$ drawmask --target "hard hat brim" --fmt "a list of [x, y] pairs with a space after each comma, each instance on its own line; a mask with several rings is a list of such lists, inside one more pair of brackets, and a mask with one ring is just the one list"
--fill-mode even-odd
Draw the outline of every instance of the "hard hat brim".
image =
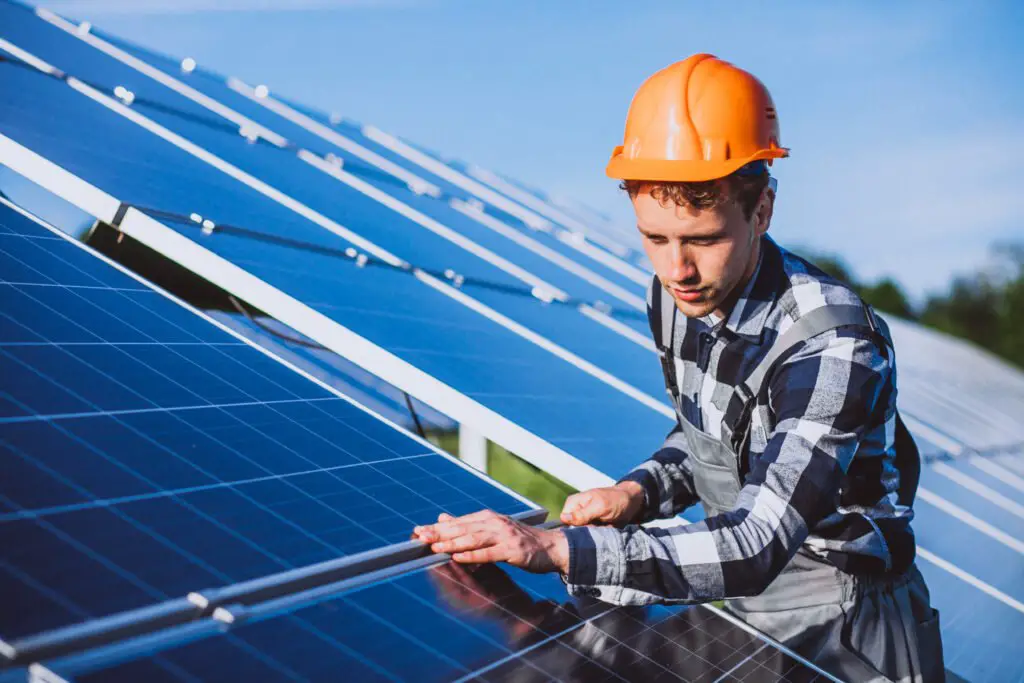
[[762, 160], [772, 160], [789, 156], [789, 150], [785, 148], [775, 148], [758, 151], [751, 156], [720, 161], [689, 160], [635, 159], [624, 156], [622, 146], [616, 147], [606, 168], [606, 175], [614, 179], [669, 182], [697, 182], [713, 180], [727, 176], [753, 161]]

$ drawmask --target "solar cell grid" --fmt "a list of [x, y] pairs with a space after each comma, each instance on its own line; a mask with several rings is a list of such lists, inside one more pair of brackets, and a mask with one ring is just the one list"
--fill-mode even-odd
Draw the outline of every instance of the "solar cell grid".
[[467, 513], [486, 506], [512, 512], [529, 509], [523, 502], [101, 260], [3, 205], [0, 255], [15, 268], [0, 270], [0, 369], [5, 379], [0, 415], [0, 574], [5, 585], [5, 609], [0, 610], [0, 636], [7, 641], [80, 620], [405, 540], [412, 525], [435, 519], [438, 512]]
[[[459, 426], [453, 420], [420, 402], [409, 399], [399, 390], [367, 372], [341, 356], [319, 346], [271, 318], [256, 318], [213, 311], [210, 315], [226, 326], [320, 380], [395, 423], [415, 431], [416, 425], [409, 407], [410, 401], [421, 425], [428, 431], [453, 432]], [[293, 343], [290, 339], [300, 338], [305, 343]]]
[[618, 608], [586, 599], [567, 601], [559, 579], [489, 566], [470, 572], [447, 564], [354, 589], [308, 604], [252, 610], [247, 619], [228, 627], [182, 630], [139, 648], [131, 643], [44, 663], [44, 667], [68, 680], [86, 681], [274, 680], [336, 680], [340, 675], [352, 680], [595, 681], [647, 680], [668, 681], [818, 681], [817, 673], [707, 609], [680, 607]]

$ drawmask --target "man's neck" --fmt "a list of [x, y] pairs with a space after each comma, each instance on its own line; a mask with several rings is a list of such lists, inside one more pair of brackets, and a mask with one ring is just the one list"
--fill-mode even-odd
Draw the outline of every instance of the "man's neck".
[[757, 270], [762, 245], [760, 236], [756, 237], [750, 260], [748, 263], [743, 276], [736, 284], [720, 306], [713, 313], [714, 318], [720, 321], [727, 320], [739, 299]]

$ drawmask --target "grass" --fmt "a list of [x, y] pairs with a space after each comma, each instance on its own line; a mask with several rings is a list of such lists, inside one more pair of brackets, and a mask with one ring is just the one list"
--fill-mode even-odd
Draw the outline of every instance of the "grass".
[[[550, 516], [557, 517], [561, 512], [565, 499], [577, 490], [546, 473], [493, 442], [488, 442], [488, 475], [499, 482], [548, 510]], [[456, 457], [458, 453], [458, 432], [437, 432], [428, 434], [428, 440]]]

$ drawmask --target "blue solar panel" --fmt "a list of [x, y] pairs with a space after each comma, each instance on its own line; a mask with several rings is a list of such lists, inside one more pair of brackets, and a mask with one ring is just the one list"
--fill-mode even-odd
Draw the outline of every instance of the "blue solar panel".
[[5, 206], [0, 206], [0, 373], [5, 379], [0, 401], [0, 582], [4, 587], [4, 609], [0, 610], [0, 639], [11, 640], [85, 619], [405, 540], [414, 524], [434, 520], [439, 512], [467, 513], [485, 506], [516, 513], [530, 507], [448, 458], [308, 379], [97, 257], [90, 251]]
[[42, 664], [68, 681], [190, 681], [277, 680], [530, 681], [610, 681], [633, 680], [682, 681], [810, 681], [827, 679], [717, 615], [701, 608], [618, 608], [588, 600], [567, 601], [559, 579], [512, 570], [507, 573], [492, 566], [471, 573], [440, 567], [411, 573], [296, 606], [258, 608], [233, 626], [195, 625], [139, 641]]
[[[211, 317], [297, 367], [389, 420], [411, 431], [417, 431], [416, 420], [428, 432], [455, 432], [459, 425], [443, 414], [418, 401], [406, 397], [401, 391], [369, 373], [345, 358], [331, 351], [321, 348], [297, 332], [269, 317], [251, 320], [243, 315], [209, 311]], [[410, 412], [410, 401], [416, 414]], [[303, 343], [295, 343], [292, 339], [300, 339]]]
[[[224, 233], [204, 236], [195, 228], [173, 224], [173, 228], [339, 322], [553, 444], [609, 473], [623, 470], [623, 454], [643, 453], [653, 449], [670, 426], [670, 419], [568, 364], [552, 361], [552, 354], [402, 272], [377, 268], [359, 268], [327, 256], [287, 249]], [[0, 131], [124, 201], [185, 214], [195, 212], [223, 223], [259, 229], [328, 247], [345, 248], [344, 241], [59, 82], [28, 70], [0, 64], [0, 83], [8, 95], [0, 105]], [[316, 204], [353, 227], [361, 224], [374, 239], [391, 240], [408, 259], [423, 258], [442, 268], [458, 263], [460, 272], [508, 285], [513, 279], [429, 233], [298, 161], [291, 154], [167, 114], [137, 107], [191, 138], [270, 176], [276, 176], [305, 201]], [[565, 307], [542, 304], [535, 299], [481, 288], [466, 291], [578, 352], [662, 401], [663, 394], [655, 356]], [[4, 35], [61, 64], [72, 64], [107, 82], [125, 80], [141, 94], [154, 90], [153, 82], [18, 8], [4, 5]], [[195, 106], [163, 87], [158, 96], [198, 115]]]
[[[247, 145], [242, 138], [160, 109], [143, 107], [143, 99], [154, 100], [196, 118], [230, 124], [213, 113], [63, 31], [22, 13], [20, 22], [12, 17], [7, 34], [15, 44], [60, 67], [61, 63], [74, 64], [74, 76], [86, 81], [121, 85], [134, 93], [146, 115], [315, 209], [404, 258], [442, 270], [450, 268], [466, 276], [479, 277], [512, 287], [522, 282], [464, 250], [452, 242], [414, 224], [396, 212], [309, 165], [298, 161], [291, 150], [283, 151], [269, 144]], [[608, 294], [452, 209], [447, 202], [416, 194], [381, 177], [376, 170], [364, 178], [408, 205], [510, 260], [548, 282], [586, 301], [612, 301]], [[596, 323], [580, 315], [547, 315], [531, 302], [528, 310], [514, 308], [507, 297], [481, 290], [477, 297], [572, 348], [587, 354], [587, 346], [608, 347], [609, 353], [598, 358], [609, 368], [616, 367], [615, 352], [629, 349], [633, 342], [604, 333]], [[223, 85], [202, 78], [197, 83], [215, 88], [217, 99], [259, 123], [265, 123], [297, 145], [319, 154], [333, 153], [354, 168], [367, 168], [367, 164], [298, 126], [283, 119]], [[642, 312], [634, 308], [623, 312], [622, 320], [642, 333], [646, 323]], [[649, 380], [646, 372], [623, 378], [641, 385]], [[630, 368], [619, 360], [616, 370], [629, 374]], [[580, 338], [595, 337], [588, 345], [573, 341]], [[589, 351], [597, 359], [597, 348]]]

